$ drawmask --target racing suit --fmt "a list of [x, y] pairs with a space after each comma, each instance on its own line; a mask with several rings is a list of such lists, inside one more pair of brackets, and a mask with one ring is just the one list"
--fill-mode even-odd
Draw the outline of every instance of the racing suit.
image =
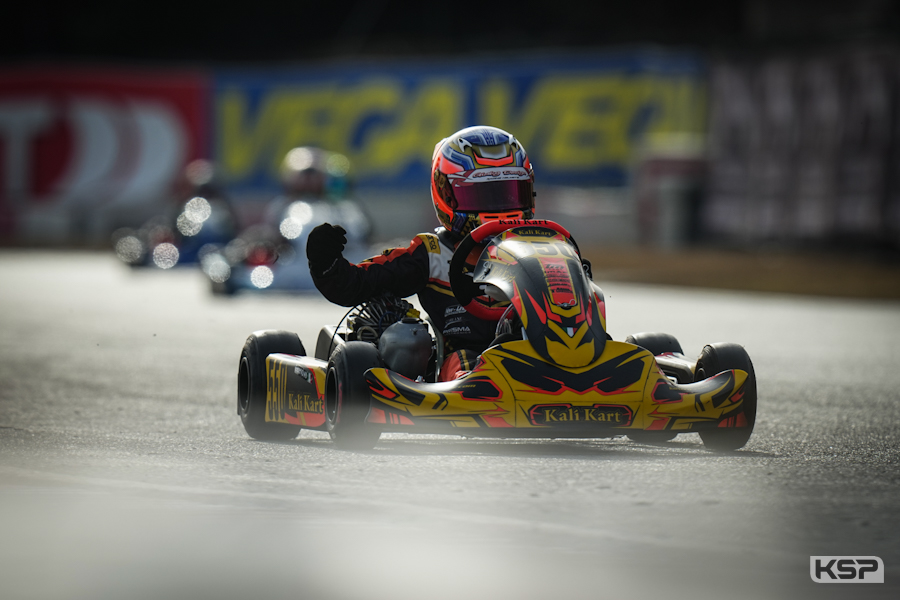
[[494, 337], [496, 323], [482, 320], [469, 314], [454, 297], [449, 281], [449, 265], [457, 242], [447, 230], [438, 227], [434, 233], [419, 233], [407, 247], [389, 249], [356, 265], [341, 257], [322, 273], [311, 270], [314, 283], [323, 296], [333, 303], [344, 306], [354, 306], [382, 293], [391, 293], [401, 298], [417, 294], [420, 303], [444, 337], [446, 359], [441, 368], [441, 380], [451, 379], [460, 371], [471, 370], [476, 357], [490, 344]]

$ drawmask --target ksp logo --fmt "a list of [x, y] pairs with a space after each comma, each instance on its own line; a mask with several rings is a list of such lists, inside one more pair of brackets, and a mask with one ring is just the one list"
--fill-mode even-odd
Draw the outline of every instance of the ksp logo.
[[810, 556], [810, 575], [814, 582], [821, 583], [884, 583], [884, 563], [879, 557], [871, 556]]

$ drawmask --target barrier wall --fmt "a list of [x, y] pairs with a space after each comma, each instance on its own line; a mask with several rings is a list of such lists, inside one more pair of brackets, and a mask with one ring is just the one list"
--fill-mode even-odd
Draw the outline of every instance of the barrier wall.
[[677, 247], [704, 237], [737, 244], [844, 240], [900, 244], [900, 50], [822, 51], [806, 56], [704, 60], [690, 53], [639, 49], [590, 55], [543, 55], [519, 59], [315, 65], [209, 71], [21, 68], [0, 70], [0, 240], [40, 243], [102, 243], [117, 225], [136, 225], [169, 203], [182, 166], [195, 157], [212, 158], [218, 165], [222, 182], [237, 202], [265, 201], [279, 192], [278, 167], [288, 149], [314, 144], [349, 156], [358, 193], [373, 199], [371, 208], [387, 221], [415, 218], [411, 205], [431, 224], [426, 197], [430, 159], [435, 142], [467, 124], [491, 124], [509, 130], [524, 144], [535, 166], [541, 208], [597, 216], [598, 223], [615, 214], [616, 243], [644, 241]]
[[703, 215], [705, 230], [715, 238], [743, 243], [766, 241], [795, 242], [847, 241], [866, 245], [874, 243], [900, 245], [900, 53], [892, 50], [842, 51], [799, 57], [775, 57], [763, 60], [717, 60], [712, 63], [710, 73], [710, 171]]
[[489, 124], [509, 130], [526, 146], [541, 183], [613, 186], [627, 186], [632, 157], [649, 135], [701, 131], [704, 126], [704, 81], [701, 61], [688, 55], [647, 52], [630, 52], [586, 58], [540, 59], [517, 62], [472, 61], [464, 63], [395, 64], [376, 68], [355, 66], [254, 72], [228, 71], [216, 73], [214, 88], [215, 156], [235, 190], [277, 189], [277, 167], [287, 151], [299, 145], [317, 145], [349, 156], [358, 185], [383, 187], [428, 186], [431, 155], [437, 141], [466, 125]]
[[186, 161], [208, 154], [208, 80], [205, 75], [191, 72], [137, 72], [125, 70], [93, 69], [28, 69], [0, 70], [0, 167], [0, 236], [40, 242], [67, 242], [105, 233], [111, 215], [120, 214], [125, 218], [165, 199]]
[[195, 157], [213, 158], [229, 194], [238, 200], [267, 198], [279, 192], [278, 167], [288, 149], [314, 144], [349, 156], [357, 189], [378, 198], [427, 190], [431, 155], [436, 142], [456, 130], [472, 124], [490, 124], [510, 130], [525, 145], [537, 170], [538, 185], [573, 185], [626, 189], [633, 158], [646, 139], [655, 135], [703, 130], [705, 88], [702, 62], [694, 55], [652, 50], [633, 50], [586, 56], [542, 56], [514, 61], [486, 60], [317, 65], [272, 69], [223, 69], [210, 72], [26, 69], [0, 71], [0, 236], [37, 243], [99, 241], [115, 226], [135, 224], [166, 204], [183, 165]]

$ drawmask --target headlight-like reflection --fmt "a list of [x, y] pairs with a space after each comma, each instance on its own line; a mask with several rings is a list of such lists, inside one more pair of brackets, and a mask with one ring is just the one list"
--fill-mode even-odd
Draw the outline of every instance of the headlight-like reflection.
[[291, 218], [287, 218], [281, 221], [279, 229], [280, 232], [285, 239], [293, 240], [300, 236], [303, 230], [303, 225], [299, 222]]
[[280, 232], [285, 239], [293, 240], [299, 237], [302, 233], [305, 225], [311, 221], [313, 216], [313, 210], [309, 203], [302, 201], [295, 201], [287, 209], [285, 218], [281, 222], [279, 228]]
[[270, 286], [274, 280], [274, 273], [268, 266], [257, 266], [252, 271], [250, 275], [251, 284], [260, 289], [264, 289]]
[[225, 258], [219, 254], [215, 253], [209, 253], [201, 259], [201, 268], [213, 282], [219, 283], [223, 283], [229, 279], [231, 275], [231, 268]]
[[156, 266], [162, 269], [169, 269], [173, 267], [178, 263], [180, 255], [177, 247], [170, 243], [163, 243], [156, 246], [153, 251], [153, 261]]
[[135, 235], [129, 235], [121, 238], [115, 243], [115, 251], [119, 259], [128, 264], [136, 264], [141, 261], [144, 256], [145, 250], [142, 242]]
[[186, 203], [183, 214], [185, 214], [190, 220], [198, 223], [202, 223], [210, 217], [212, 212], [211, 206], [205, 198], [201, 197], [195, 197]]
[[203, 222], [197, 222], [191, 219], [186, 213], [182, 213], [177, 217], [176, 226], [179, 232], [186, 237], [190, 237], [198, 234], [201, 230], [203, 226]]
[[313, 215], [313, 210], [309, 203], [301, 201], [298, 201], [291, 204], [287, 212], [289, 218], [302, 224], [310, 223]]
[[203, 227], [203, 225], [210, 217], [212, 213], [212, 207], [206, 199], [198, 196], [193, 198], [185, 204], [183, 211], [177, 218], [176, 225], [180, 233], [186, 237], [190, 237], [198, 234]]

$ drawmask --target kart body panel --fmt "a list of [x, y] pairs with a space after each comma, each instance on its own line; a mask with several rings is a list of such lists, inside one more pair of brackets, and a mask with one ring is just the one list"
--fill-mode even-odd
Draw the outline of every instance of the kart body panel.
[[365, 374], [372, 393], [368, 422], [381, 425], [385, 431], [415, 431], [473, 436], [530, 437], [599, 437], [625, 434], [631, 429], [664, 430], [687, 432], [714, 427], [742, 426], [739, 416], [746, 372], [739, 370], [726, 371], [700, 382], [685, 385], [674, 383], [661, 372], [652, 354], [640, 347], [621, 342], [608, 341], [602, 354], [595, 362], [580, 368], [560, 368], [541, 357], [527, 341], [512, 341], [485, 350], [475, 369], [458, 379], [444, 383], [418, 383], [386, 369], [371, 369]]
[[266, 373], [267, 385], [265, 421], [297, 425], [307, 429], [324, 430], [326, 421], [324, 403], [327, 362], [310, 357], [285, 354], [269, 354], [266, 359]]
[[604, 320], [599, 307], [598, 299], [583, 270], [580, 256], [564, 234], [542, 226], [522, 225], [507, 230], [493, 238], [483, 251], [474, 272], [473, 282], [496, 288], [495, 295], [512, 303], [522, 323], [527, 338], [540, 356], [562, 367], [579, 368], [596, 362], [603, 352], [607, 337]]

